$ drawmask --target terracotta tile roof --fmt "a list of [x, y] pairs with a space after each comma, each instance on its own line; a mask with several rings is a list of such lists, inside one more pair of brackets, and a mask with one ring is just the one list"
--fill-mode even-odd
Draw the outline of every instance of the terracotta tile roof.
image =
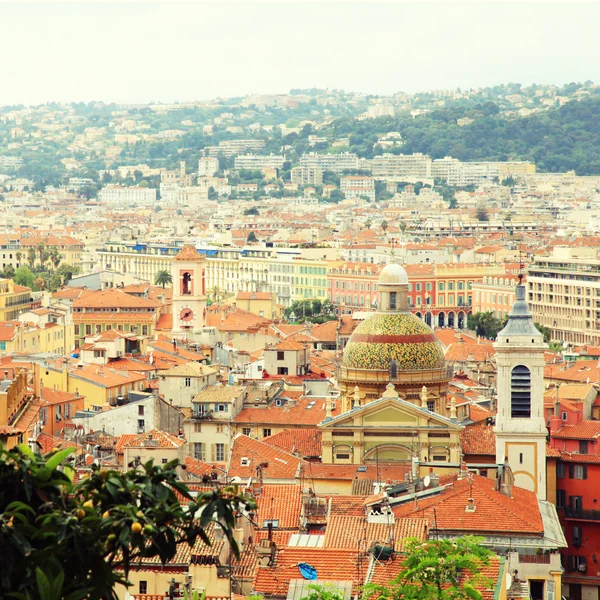
[[56, 390], [46, 387], [41, 387], [41, 398], [45, 403], [52, 404], [60, 404], [66, 402], [70, 402], [74, 400], [83, 399], [84, 397], [73, 393]]
[[231, 386], [227, 385], [211, 385], [202, 390], [193, 398], [192, 402], [197, 403], [229, 403], [234, 401], [241, 396], [243, 397], [246, 390], [246, 386], [235, 385]]
[[135, 448], [144, 447], [148, 441], [157, 442], [156, 447], [165, 449], [174, 448], [179, 448], [185, 444], [185, 440], [163, 431], [157, 430], [153, 430], [146, 433], [133, 435], [120, 446], [120, 440], [117, 446], [117, 452], [119, 448]]
[[369, 561], [369, 557], [365, 555], [357, 555], [356, 550], [328, 550], [320, 548], [305, 548], [287, 547], [277, 554], [276, 564], [271, 567], [259, 567], [255, 581], [254, 589], [257, 593], [269, 596], [281, 596], [286, 597], [290, 581], [294, 579], [301, 579], [302, 577], [297, 564], [308, 561], [317, 570], [318, 578], [331, 581], [351, 581], [354, 588], [363, 583]]
[[146, 381], [145, 375], [127, 371], [121, 371], [111, 370], [111, 366], [106, 366], [102, 369], [97, 365], [84, 365], [86, 366], [69, 369], [69, 376], [77, 379], [81, 379], [92, 382], [103, 387], [109, 388], [123, 385], [127, 383]]
[[600, 435], [600, 421], [584, 420], [575, 425], [566, 425], [556, 432], [552, 434], [552, 438], [579, 440], [596, 440]]
[[596, 360], [581, 360], [575, 362], [572, 366], [565, 368], [560, 365], [548, 365], [544, 367], [544, 379], [578, 382], [583, 383], [594, 383], [600, 381], [600, 369]]
[[364, 517], [365, 513], [364, 504], [364, 500], [362, 496], [337, 496], [331, 496], [330, 507], [330, 517], [334, 515]]
[[366, 465], [366, 471], [356, 471], [359, 465], [353, 464], [340, 464], [314, 463], [310, 462], [305, 468], [305, 476], [317, 479], [351, 480], [360, 479], [377, 479], [377, 472], [383, 481], [397, 482], [404, 481], [404, 475], [410, 471], [410, 466], [395, 464], [378, 463], [380, 465], [370, 464]]
[[491, 342], [483, 342], [479, 344], [468, 344], [463, 341], [450, 344], [445, 354], [446, 361], [453, 362], [484, 362], [490, 360], [496, 353]]
[[273, 446], [289, 453], [298, 455], [304, 458], [315, 457], [320, 457], [322, 450], [322, 431], [314, 429], [288, 429], [263, 439], [263, 443]]
[[190, 362], [185, 364], [175, 366], [165, 371], [161, 371], [160, 376], [163, 377], [195, 377], [200, 378], [207, 377], [210, 375], [218, 373], [218, 370], [212, 367], [206, 366], [198, 362]]
[[220, 331], [229, 332], [245, 332], [249, 329], [257, 329], [268, 326], [269, 321], [264, 318], [238, 308], [235, 308], [226, 314], [222, 313], [208, 311], [206, 317], [206, 326], [215, 327]]
[[497, 414], [486, 407], [475, 403], [471, 403], [473, 404], [469, 404], [469, 416], [472, 421], [477, 422], [483, 421], [488, 418], [496, 415]]
[[186, 473], [189, 475], [202, 478], [201, 477], [205, 475], [209, 475], [214, 471], [213, 466], [209, 464], [194, 458], [190, 456], [186, 456], [185, 461]]
[[175, 256], [173, 260], [182, 261], [197, 261], [204, 260], [204, 256], [200, 254], [197, 250], [194, 245], [186, 244], [179, 253]]
[[496, 456], [496, 440], [493, 426], [467, 426], [460, 432], [462, 450], [464, 455], [477, 455]]
[[86, 312], [73, 314], [73, 320], [75, 324], [96, 323], [135, 323], [151, 323], [156, 320], [157, 316], [155, 312], [112, 312], [108, 313], [96, 311], [90, 311]]
[[600, 455], [596, 454], [587, 454], [571, 453], [563, 451], [559, 451], [560, 457], [562, 461], [576, 463], [600, 464]]
[[169, 313], [169, 314], [164, 313], [160, 315], [155, 328], [158, 330], [170, 331], [173, 327], [173, 315]]
[[77, 444], [68, 440], [58, 437], [49, 435], [45, 433], [40, 433], [36, 439], [36, 440], [41, 446], [40, 453], [45, 454], [51, 452], [55, 448], [59, 448], [63, 449], [69, 447], [73, 447], [79, 450], [83, 450], [83, 448]]
[[263, 485], [261, 494], [256, 497], [257, 507], [257, 516], [255, 520], [259, 526], [266, 528], [263, 521], [277, 519], [279, 522], [278, 528], [298, 531], [300, 524], [300, 516], [302, 501], [302, 491], [299, 485], [293, 485], [285, 484], [281, 485], [269, 484]]
[[[388, 542], [390, 534], [390, 527], [385, 523], [369, 523], [363, 513], [363, 516], [331, 515], [328, 519], [323, 547], [329, 549], [350, 549], [358, 550], [359, 546], [361, 550], [368, 550], [375, 542]], [[417, 518], [405, 518], [396, 520], [393, 528], [394, 544], [397, 551], [402, 551], [405, 540], [409, 537], [416, 537], [422, 540], [426, 539], [428, 523], [427, 519]]]
[[[300, 398], [295, 405], [291, 406], [287, 403], [280, 407], [273, 404], [268, 406], [243, 408], [234, 418], [233, 422], [239, 424], [261, 424], [285, 425], [291, 423], [302, 426], [316, 426], [323, 421], [326, 416], [326, 412], [325, 399], [314, 399], [308, 398]], [[337, 408], [332, 412], [335, 415], [340, 414], [341, 408]], [[312, 402], [317, 402], [309, 409], [308, 407]], [[282, 395], [287, 397], [287, 392]]]
[[544, 528], [535, 493], [516, 486], [512, 487], [512, 497], [508, 497], [494, 489], [495, 481], [484, 477], [473, 475], [472, 495], [477, 509], [473, 512], [466, 512], [467, 500], [470, 494], [468, 479], [456, 480], [454, 484], [446, 488], [438, 495], [420, 500], [416, 509], [413, 502], [394, 506], [393, 511], [397, 517], [416, 515], [429, 518], [431, 527], [434, 519], [438, 529], [443, 532], [486, 533], [497, 533], [519, 535], [540, 535]]
[[299, 465], [304, 461], [290, 454], [272, 446], [243, 435], [237, 435], [234, 439], [228, 473], [230, 477], [238, 476], [245, 480], [256, 475], [256, 467], [262, 463], [269, 463], [263, 470], [263, 478], [268, 479], [295, 480], [299, 471]]
[[312, 327], [311, 336], [318, 341], [326, 342], [335, 343], [337, 339], [337, 330], [339, 326], [339, 320], [333, 320], [325, 323], [316, 325]]
[[160, 338], [159, 340], [150, 342], [147, 343], [148, 352], [155, 351], [160, 351], [169, 356], [175, 357], [178, 359], [185, 359], [186, 362], [194, 361], [195, 362], [201, 362], [205, 360], [204, 354], [192, 351], [180, 345], [174, 347], [173, 343]]
[[236, 300], [271, 300], [272, 296], [271, 292], [256, 292], [238, 291], [236, 295]]
[[[597, 394], [597, 390], [593, 384], [584, 384], [575, 383], [571, 384], [567, 383], [558, 386], [558, 396], [559, 400], [566, 399], [564, 400], [583, 401], [591, 392], [592, 395]], [[557, 387], [545, 390], [544, 397], [554, 401], [556, 398]]]
[[124, 292], [120, 289], [114, 288], [107, 288], [107, 289], [93, 292], [80, 297], [73, 301], [73, 309], [81, 308], [86, 309], [111, 308], [154, 309], [161, 305], [159, 302], [144, 298], [140, 298]]
[[546, 445], [546, 456], [548, 457], [555, 458], [559, 458], [562, 456], [561, 455], [560, 451], [554, 448], [549, 445]]

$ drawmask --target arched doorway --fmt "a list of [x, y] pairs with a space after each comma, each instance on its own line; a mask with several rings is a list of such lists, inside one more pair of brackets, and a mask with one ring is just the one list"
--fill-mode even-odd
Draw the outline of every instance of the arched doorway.
[[416, 316], [420, 319], [423, 319], [423, 317], [421, 313], [420, 312], [416, 312], [415, 315]]
[[438, 315], [438, 326], [441, 328], [445, 327], [445, 314], [444, 312], [440, 312]]
[[432, 314], [429, 312], [427, 312], [424, 319], [426, 324], [430, 327], [432, 326]]
[[448, 313], [447, 318], [447, 326], [451, 328], [454, 328], [455, 326], [455, 313], [452, 311]]
[[458, 314], [458, 321], [457, 325], [459, 329], [464, 329], [466, 325], [465, 317], [465, 313], [461, 310]]

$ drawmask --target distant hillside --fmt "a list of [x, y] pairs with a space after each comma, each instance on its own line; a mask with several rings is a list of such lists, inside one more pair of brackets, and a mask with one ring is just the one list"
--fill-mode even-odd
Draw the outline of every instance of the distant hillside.
[[[361, 156], [368, 157], [384, 152], [379, 148], [373, 151], [373, 144], [377, 142], [377, 134], [392, 131], [399, 131], [404, 139], [404, 146], [393, 149], [394, 153], [410, 154], [414, 152], [421, 152], [436, 158], [450, 156], [466, 161], [495, 160], [533, 160], [540, 171], [557, 172], [573, 170], [579, 175], [600, 174], [600, 97], [591, 97], [524, 118], [507, 118], [498, 114], [498, 107], [491, 101], [465, 112], [464, 108], [442, 109], [414, 118], [408, 114], [392, 118], [388, 117], [363, 121], [344, 119], [333, 122], [335, 136], [350, 135], [350, 151], [358, 152]], [[456, 123], [457, 119], [466, 116], [474, 119], [473, 123], [460, 127]]]

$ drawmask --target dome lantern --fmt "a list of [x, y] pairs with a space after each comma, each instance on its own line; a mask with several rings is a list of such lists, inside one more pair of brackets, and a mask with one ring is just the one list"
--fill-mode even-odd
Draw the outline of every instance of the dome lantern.
[[379, 275], [378, 283], [379, 301], [379, 310], [382, 312], [399, 312], [408, 310], [408, 303], [407, 296], [409, 283], [407, 274], [404, 268], [398, 264], [390, 263], [383, 268]]

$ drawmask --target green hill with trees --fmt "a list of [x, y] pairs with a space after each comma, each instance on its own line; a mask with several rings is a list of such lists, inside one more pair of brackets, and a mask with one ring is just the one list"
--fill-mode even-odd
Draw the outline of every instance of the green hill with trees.
[[[526, 117], [508, 118], [499, 114], [498, 105], [491, 101], [468, 108], [441, 108], [414, 118], [408, 113], [393, 117], [383, 117], [371, 120], [337, 119], [331, 126], [335, 137], [350, 136], [350, 151], [369, 158], [385, 151], [376, 145], [378, 134], [396, 131], [401, 133], [405, 144], [388, 151], [397, 154], [425, 153], [435, 159], [449, 156], [465, 161], [483, 161], [530, 160], [536, 163], [539, 171], [558, 172], [573, 170], [579, 175], [600, 174], [600, 97], [593, 96], [578, 101], [572, 101], [559, 108], [554, 108]], [[464, 117], [472, 118], [474, 122], [463, 126], [457, 125], [457, 120]]]

